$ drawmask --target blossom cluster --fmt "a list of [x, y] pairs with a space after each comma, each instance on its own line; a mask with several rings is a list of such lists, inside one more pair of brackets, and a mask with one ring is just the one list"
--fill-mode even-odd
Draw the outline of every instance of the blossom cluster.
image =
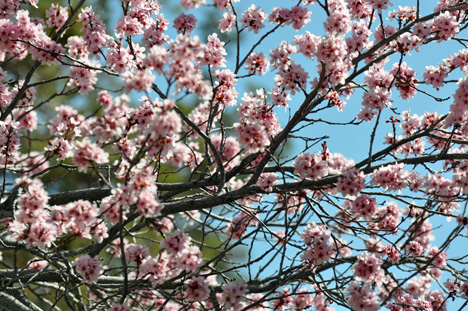
[[[450, 298], [468, 299], [468, 281], [456, 267], [463, 259], [452, 257], [450, 245], [466, 237], [468, 221], [462, 206], [468, 192], [468, 161], [465, 154], [468, 137], [468, 49], [462, 49], [433, 65], [428, 58], [425, 70], [419, 72], [413, 58], [433, 43], [443, 46], [449, 40], [463, 44], [461, 34], [467, 27], [468, 4], [461, 0], [440, 0], [426, 16], [428, 3], [394, 8], [391, 0], [302, 0], [289, 7], [273, 6], [269, 13], [257, 3], [243, 7], [234, 0], [180, 0], [185, 13], [166, 19], [157, 0], [123, 0], [118, 3], [122, 13], [106, 22], [93, 7], [82, 7], [83, 1], [37, 5], [37, 0], [0, 0], [0, 165], [3, 175], [0, 232], [2, 265], [15, 270], [5, 273], [6, 283], [24, 286], [16, 303], [35, 304], [32, 294], [45, 305], [50, 297], [60, 297], [50, 305], [58, 307], [62, 299], [73, 309], [89, 308], [117, 311], [144, 310], [270, 310], [333, 310], [333, 301], [354, 310], [447, 310]], [[320, 126], [360, 125], [375, 120], [369, 148], [358, 148], [359, 162], [328, 150], [335, 142], [335, 128], [322, 134]], [[413, 112], [421, 109], [400, 105], [413, 105], [423, 96], [445, 105], [447, 114]], [[205, 10], [217, 18], [219, 28], [205, 32]], [[452, 229], [445, 243], [439, 244], [437, 223]], [[454, 85], [452, 98], [444, 99], [437, 94], [448, 85]], [[317, 11], [325, 11], [319, 25], [310, 26]], [[68, 287], [71, 283], [88, 290], [86, 297]], [[360, 97], [361, 112], [355, 112], [352, 100]], [[241, 245], [247, 245], [246, 258], [237, 257]], [[433, 218], [457, 219], [456, 223], [434, 222]], [[28, 253], [28, 262], [18, 259], [17, 251]], [[350, 132], [338, 132], [347, 139]], [[289, 26], [296, 34], [283, 31]], [[17, 278], [27, 275], [27, 283]], [[42, 290], [55, 293], [44, 296]]]

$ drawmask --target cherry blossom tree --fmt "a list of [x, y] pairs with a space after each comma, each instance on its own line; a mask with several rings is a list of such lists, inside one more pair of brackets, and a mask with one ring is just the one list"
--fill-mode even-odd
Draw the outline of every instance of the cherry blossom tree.
[[0, 164], [2, 173], [0, 215], [0, 310], [351, 310], [360, 311], [463, 310], [468, 304], [467, 250], [468, 210], [468, 51], [463, 33], [468, 26], [468, 2], [461, 0], [420, 1], [374, 0], [306, 0], [245, 3], [233, 0], [181, 0], [178, 15], [157, 0], [107, 0], [113, 11], [107, 24], [91, 1], [0, 0]]

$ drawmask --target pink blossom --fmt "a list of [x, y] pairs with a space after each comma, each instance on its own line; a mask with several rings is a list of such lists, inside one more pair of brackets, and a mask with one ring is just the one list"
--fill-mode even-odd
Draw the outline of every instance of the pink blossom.
[[137, 207], [137, 212], [141, 215], [143, 215], [147, 217], [153, 217], [159, 215], [162, 208], [163, 207], [156, 195], [153, 192], [145, 190], [139, 193], [138, 197], [138, 201], [136, 205]]
[[148, 247], [143, 245], [135, 244], [130, 244], [125, 247], [125, 257], [127, 264], [133, 261], [135, 262], [137, 266], [140, 266], [144, 260], [148, 258], [150, 256], [150, 252]]
[[133, 56], [129, 48], [118, 47], [116, 48], [112, 48], [108, 50], [107, 59], [106, 57], [107, 62], [111, 69], [112, 69], [119, 73], [122, 73], [127, 70], [132, 69], [132, 70], [136, 69], [136, 64]]
[[216, 33], [212, 33], [214, 34], [208, 36], [208, 42], [205, 48], [204, 52], [204, 56], [200, 58], [200, 65], [209, 65], [216, 69], [219, 67], [225, 67], [226, 61], [224, 57], [227, 54], [224, 48], [224, 43], [218, 38]]
[[353, 267], [354, 275], [356, 280], [371, 284], [381, 285], [384, 279], [384, 272], [381, 266], [383, 262], [381, 258], [375, 254], [367, 252], [359, 255], [356, 262]]
[[346, 34], [350, 29], [351, 20], [351, 16], [346, 4], [345, 0], [337, 0], [329, 3], [329, 8], [330, 12], [324, 25], [325, 28], [329, 34], [333, 33], [342, 34]]
[[292, 24], [292, 28], [296, 30], [296, 31], [301, 29], [302, 28], [312, 20], [310, 18], [312, 14], [307, 8], [298, 6], [294, 6], [290, 11], [288, 24]]
[[377, 210], [377, 204], [376, 199], [367, 195], [361, 195], [357, 197], [356, 197], [352, 203], [352, 212], [356, 214], [358, 218], [362, 217], [367, 220], [370, 220]]
[[260, 177], [257, 183], [260, 187], [261, 189], [265, 191], [270, 192], [273, 190], [273, 186], [277, 183], [278, 179], [278, 176], [274, 173], [263, 173]]
[[0, 18], [4, 19], [8, 19], [14, 17], [20, 6], [20, 3], [16, 1], [12, 0], [5, 0], [1, 2]]
[[49, 264], [46, 260], [31, 260], [28, 265], [28, 269], [36, 269], [41, 270], [46, 268]]
[[317, 180], [322, 177], [327, 176], [328, 172], [327, 162], [323, 160], [321, 155], [318, 153], [311, 154], [309, 153], [301, 153], [296, 159], [294, 163], [295, 173], [299, 175], [301, 179], [309, 178], [313, 180]]
[[414, 97], [417, 92], [416, 86], [417, 84], [417, 79], [415, 79], [416, 73], [404, 62], [398, 63], [400, 64], [395, 64], [391, 71], [394, 76], [396, 80], [396, 88], [400, 91], [400, 95], [403, 99], [408, 100], [413, 97]]
[[201, 302], [205, 300], [209, 297], [210, 290], [207, 283], [204, 278], [199, 276], [200, 277], [193, 277], [191, 281], [187, 284], [187, 287], [186, 291], [187, 299], [192, 300], [200, 301]]
[[72, 156], [72, 145], [61, 137], [59, 138], [55, 138], [48, 143], [44, 150], [53, 154], [57, 155], [57, 159], [59, 160], [63, 160], [71, 156]]
[[346, 172], [343, 176], [338, 178], [337, 186], [337, 190], [344, 195], [357, 195], [365, 186], [365, 178], [364, 173], [356, 169], [351, 169]]
[[426, 84], [430, 84], [431, 85], [438, 90], [443, 86], [444, 79], [448, 76], [444, 69], [440, 66], [437, 68], [433, 66], [426, 66], [426, 70], [423, 74], [424, 78]]
[[160, 247], [163, 248], [167, 248], [171, 253], [175, 255], [179, 253], [184, 249], [187, 248], [190, 242], [190, 237], [185, 233], [181, 231], [177, 231], [172, 233], [162, 241]]
[[265, 147], [269, 144], [271, 138], [279, 132], [280, 128], [277, 116], [272, 110], [268, 108], [268, 104], [265, 100], [265, 95], [263, 90], [257, 90], [257, 94], [245, 93], [242, 99], [243, 101], [238, 109], [239, 119], [239, 123], [235, 124], [240, 142], [249, 152], [263, 151]]
[[134, 73], [128, 71], [122, 74], [122, 78], [124, 83], [124, 91], [129, 92], [133, 89], [137, 91], [137, 92], [141, 92], [146, 91], [150, 89], [155, 78], [156, 77], [149, 72], [150, 71], [145, 70], [141, 71]]
[[83, 282], [90, 284], [93, 282], [97, 281], [101, 271], [102, 265], [101, 261], [99, 260], [98, 255], [92, 258], [88, 255], [83, 255], [75, 260], [74, 265], [76, 266], [76, 270], [83, 278]]
[[421, 245], [421, 244], [416, 241], [411, 241], [407, 244], [406, 248], [406, 252], [411, 255], [417, 257], [417, 256], [421, 256], [424, 252], [424, 250]]
[[393, 164], [395, 165], [390, 165], [382, 167], [370, 174], [371, 178], [371, 183], [378, 186], [383, 187], [391, 191], [400, 191], [407, 186], [407, 182], [408, 172], [404, 170], [405, 164]]
[[277, 106], [282, 106], [287, 107], [289, 106], [288, 101], [292, 100], [291, 99], [291, 96], [287, 93], [283, 91], [279, 88], [273, 88], [271, 91], [272, 96], [273, 104]]
[[98, 15], [96, 15], [92, 7], [85, 7], [78, 16], [78, 22], [83, 22], [81, 30], [86, 32], [83, 37], [87, 50], [93, 55], [99, 58], [98, 54], [105, 48], [112, 46], [113, 42], [113, 39], [105, 33], [106, 28], [105, 25]]
[[96, 71], [91, 69], [86, 66], [88, 65], [94, 67], [98, 67], [98, 63], [93, 61], [87, 60], [82, 60], [85, 64], [83, 65], [75, 62], [71, 69], [70, 76], [70, 80], [67, 86], [79, 88], [79, 93], [83, 95], [87, 94], [94, 89], [94, 86], [98, 80], [96, 76]]
[[392, 6], [393, 4], [388, 0], [368, 0], [369, 4], [371, 5], [373, 9], [378, 11], [380, 13], [384, 10], [388, 9], [388, 6]]
[[161, 253], [156, 257], [146, 257], [142, 262], [140, 268], [140, 272], [142, 276], [147, 276], [150, 282], [152, 282], [153, 286], [156, 286], [165, 282], [168, 269], [168, 262], [169, 260], [166, 253]]
[[169, 37], [165, 32], [168, 28], [169, 20], [165, 19], [163, 13], [156, 15], [156, 21], [147, 27], [144, 32], [142, 41], [146, 46], [151, 47], [157, 45], [161, 45], [167, 42]]
[[214, 101], [222, 105], [227, 106], [231, 106], [236, 105], [239, 93], [237, 92], [235, 87], [237, 83], [236, 75], [229, 69], [226, 69], [221, 71], [217, 70], [215, 71], [215, 75], [218, 79], [215, 85], [216, 91]]
[[200, 6], [198, 5], [202, 5], [206, 4], [206, 1], [204, 0], [181, 0], [181, 3], [184, 8], [188, 10], [189, 9], [196, 8]]
[[55, 27], [58, 29], [60, 29], [68, 18], [68, 11], [63, 7], [58, 4], [51, 4], [50, 8], [46, 11], [47, 23], [48, 27]]
[[249, 70], [248, 71], [248, 74], [258, 74], [259, 76], [263, 75], [268, 71], [270, 63], [267, 57], [262, 53], [256, 53], [254, 52], [247, 58], [246, 63], [245, 69]]
[[188, 34], [195, 28], [197, 27], [196, 22], [197, 24], [197, 20], [196, 17], [192, 14], [187, 14], [181, 13], [179, 16], [174, 19], [173, 26], [177, 31], [177, 33]]
[[[295, 308], [300, 310], [310, 308], [313, 304], [314, 299], [312, 297], [310, 293], [308, 293], [309, 291], [303, 288], [304, 289], [299, 289], [295, 295], [293, 295], [293, 299], [292, 303]], [[317, 310], [319, 310], [318, 307]]]
[[275, 85], [279, 88], [287, 90], [290, 90], [292, 95], [295, 95], [297, 91], [301, 90], [305, 92], [308, 76], [308, 74], [301, 65], [291, 62], [291, 63], [287, 70], [280, 70], [275, 77]]
[[292, 306], [293, 300], [292, 294], [289, 288], [285, 287], [282, 292], [281, 292], [276, 295], [276, 299], [273, 302], [274, 311], [275, 310], [287, 310]]
[[78, 58], [78, 57], [83, 58], [87, 58], [88, 56], [88, 52], [87, 47], [83, 38], [78, 36], [71, 36], [67, 39], [67, 43], [66, 46], [68, 49], [68, 54], [73, 57]]
[[369, 5], [369, 1], [357, 0], [347, 0], [348, 7], [350, 11], [350, 13], [353, 19], [367, 19], [371, 16], [373, 8]]
[[306, 250], [301, 256], [301, 260], [305, 261], [306, 265], [310, 265], [315, 266], [319, 265], [329, 260], [333, 254], [333, 250], [330, 244], [331, 236], [330, 238], [331, 233], [329, 229], [324, 225], [318, 225], [314, 222], [307, 225], [307, 228], [302, 232], [301, 237], [304, 242], [307, 246]]
[[130, 311], [130, 307], [126, 304], [112, 303], [111, 307], [106, 311]]
[[368, 27], [364, 20], [359, 22], [356, 21], [351, 24], [352, 36], [346, 38], [346, 43], [350, 52], [361, 52], [365, 49], [369, 47], [371, 43], [370, 38], [371, 32]]
[[12, 122], [11, 118], [4, 121], [0, 121], [0, 165], [11, 164], [16, 163], [19, 158], [20, 141], [21, 133], [19, 132], [20, 128], [19, 122], [13, 121]]
[[186, 271], [190, 273], [194, 273], [198, 271], [200, 267], [203, 263], [203, 257], [201, 252], [199, 248], [195, 246], [189, 246], [182, 249], [175, 259], [177, 264], [177, 267], [181, 269], [182, 271]]
[[115, 26], [115, 30], [117, 38], [122, 39], [126, 36], [135, 36], [143, 33], [144, 31], [144, 27], [137, 18], [133, 18], [133, 17], [126, 15], [125, 15], [120, 18]]
[[389, 15], [388, 19], [391, 20], [397, 19], [400, 22], [412, 21], [416, 20], [417, 16], [416, 14], [417, 12], [417, 8], [413, 6], [412, 7], [408, 6], [399, 6], [398, 10], [390, 12], [389, 11]]
[[317, 53], [316, 55], [319, 61], [324, 63], [327, 69], [335, 68], [337, 66], [341, 66], [343, 61], [347, 55], [347, 47], [345, 41], [339, 36], [335, 33], [331, 33], [328, 37], [323, 37], [318, 46], [317, 47]]
[[422, 276], [420, 277], [416, 277], [409, 280], [407, 286], [406, 290], [414, 297], [421, 297], [429, 293], [431, 284], [428, 279], [428, 277]]
[[224, 307], [229, 310], [240, 310], [242, 304], [245, 299], [244, 296], [247, 291], [247, 285], [242, 283], [237, 284], [230, 282], [223, 286], [222, 301], [224, 303]]
[[88, 169], [88, 164], [92, 163], [103, 164], [108, 162], [108, 153], [103, 150], [95, 144], [91, 143], [89, 139], [86, 138], [79, 142], [76, 143], [76, 147], [73, 158], [73, 163], [76, 165], [79, 172], [86, 172]]
[[299, 46], [299, 50], [298, 52], [303, 54], [313, 60], [316, 55], [317, 51], [317, 46], [318, 46], [321, 39], [319, 36], [313, 34], [308, 31], [303, 35], [298, 35], [294, 36], [294, 40], [292, 44], [297, 45]]
[[371, 289], [372, 288], [368, 285], [361, 286], [358, 282], [354, 281], [347, 287], [348, 295], [348, 302], [353, 309], [357, 311], [377, 311], [380, 307], [379, 303], [379, 299], [375, 292]]
[[376, 212], [373, 216], [372, 230], [381, 231], [395, 234], [398, 232], [401, 219], [402, 209], [394, 202], [390, 200], [384, 207], [378, 208]]
[[417, 36], [421, 39], [426, 39], [431, 33], [433, 29], [433, 20], [431, 20], [429, 21], [416, 23], [414, 27], [413, 28], [413, 34]]
[[227, 32], [231, 32], [233, 27], [235, 26], [236, 21], [236, 17], [235, 15], [231, 13], [226, 12], [224, 13], [223, 14], [223, 18], [219, 20], [219, 25], [218, 27], [222, 33]]
[[254, 31], [255, 34], [257, 34], [259, 30], [265, 27], [264, 22], [268, 16], [269, 15], [259, 7], [258, 8], [253, 4], [242, 14], [242, 18], [239, 20], [242, 24], [241, 27], [244, 28], [248, 27], [249, 32], [250, 31]]
[[434, 30], [439, 36], [438, 42], [441, 42], [445, 40], [449, 40], [459, 32], [459, 24], [454, 16], [449, 12], [444, 12], [435, 17], [433, 21], [433, 26]]

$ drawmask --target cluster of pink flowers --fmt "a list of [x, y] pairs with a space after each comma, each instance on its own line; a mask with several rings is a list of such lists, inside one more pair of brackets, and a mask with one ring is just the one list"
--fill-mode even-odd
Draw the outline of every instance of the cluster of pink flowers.
[[50, 8], [46, 11], [47, 25], [50, 27], [55, 27], [59, 29], [64, 25], [69, 15], [67, 10], [63, 7], [58, 4], [51, 4]]
[[73, 233], [81, 238], [92, 239], [91, 232], [93, 232], [96, 239], [100, 241], [107, 237], [107, 228], [105, 224], [98, 219], [98, 211], [94, 204], [80, 199], [78, 202], [70, 203], [64, 207], [60, 206], [53, 209], [51, 217], [57, 225], [60, 234], [65, 232], [69, 232]]
[[375, 198], [364, 194], [355, 198], [351, 205], [351, 212], [356, 215], [358, 219], [362, 217], [363, 218], [368, 221], [372, 219], [373, 215], [376, 213], [377, 209], [377, 203]]
[[400, 64], [395, 64], [391, 71], [391, 73], [397, 81], [395, 85], [398, 91], [399, 90], [401, 98], [408, 100], [413, 97], [414, 97], [418, 90], [414, 87], [417, 85], [417, 79], [415, 78], [416, 74], [404, 61]]
[[327, 161], [325, 161], [320, 153], [312, 153], [314, 154], [306, 153], [301, 153], [296, 159], [294, 163], [295, 174], [299, 175], [301, 179], [309, 178], [313, 180], [317, 180], [322, 177], [326, 176], [328, 173], [328, 168]]
[[12, 164], [17, 162], [19, 158], [20, 142], [21, 133], [20, 132], [20, 126], [19, 122], [13, 121], [11, 119], [4, 121], [0, 121], [0, 165]]
[[293, 8], [289, 9], [278, 7], [273, 8], [272, 12], [270, 13], [269, 18], [270, 23], [277, 23], [283, 25], [281, 26], [288, 25], [292, 25], [292, 29], [299, 30], [310, 22], [312, 13], [307, 8], [298, 6], [294, 6]]
[[393, 4], [388, 0], [368, 0], [369, 3], [373, 9], [378, 11], [380, 13], [384, 10], [388, 9], [388, 6], [392, 6]]
[[231, 32], [236, 23], [236, 17], [235, 15], [231, 13], [226, 12], [223, 14], [223, 18], [219, 20], [219, 25], [218, 27], [219, 29], [222, 33], [227, 32]]
[[404, 6], [400, 6], [397, 10], [389, 12], [389, 16], [388, 19], [391, 20], [395, 19], [400, 22], [412, 21], [416, 20], [417, 16], [417, 9], [416, 7]]
[[407, 182], [408, 172], [404, 170], [405, 164], [395, 164], [382, 167], [370, 174], [372, 184], [382, 187], [390, 191], [400, 191], [407, 186]]
[[96, 84], [97, 80], [96, 76], [97, 72], [88, 66], [94, 67], [98, 67], [98, 63], [93, 61], [87, 60], [86, 61], [82, 60], [84, 64], [76, 63], [71, 68], [70, 76], [70, 80], [68, 86], [72, 87], [76, 87], [79, 89], [79, 93], [83, 95], [87, 94], [94, 89], [94, 85]]
[[109, 154], [97, 145], [91, 142], [89, 139], [86, 138], [79, 142], [76, 142], [75, 147], [73, 158], [73, 163], [76, 165], [79, 172], [87, 172], [88, 168], [88, 165], [92, 163], [101, 164], [107, 163], [109, 160], [108, 158]]
[[237, 104], [237, 99], [239, 94], [235, 87], [237, 83], [236, 75], [229, 69], [226, 69], [221, 71], [216, 69], [215, 74], [218, 80], [215, 85], [216, 92], [214, 95], [214, 102], [222, 105], [223, 106], [232, 106]]
[[352, 32], [351, 37], [346, 37], [346, 43], [349, 51], [353, 53], [356, 52], [361, 52], [367, 48], [371, 45], [370, 37], [372, 32], [367, 26], [366, 22], [362, 21], [356, 21], [352, 22], [351, 27]]
[[262, 53], [257, 53], [255, 52], [250, 54], [246, 61], [246, 64], [245, 69], [247, 69], [249, 75], [258, 74], [259, 76], [263, 75], [268, 71], [270, 64], [270, 62], [266, 56]]
[[97, 281], [100, 274], [102, 268], [102, 264], [98, 257], [99, 256], [91, 257], [87, 254], [76, 259], [74, 263], [76, 267], [76, 271], [83, 277], [84, 282], [89, 284]]
[[[169, 74], [176, 79], [176, 87], [174, 92], [178, 93], [185, 89], [201, 98], [207, 99], [211, 97], [212, 90], [208, 82], [204, 80], [198, 65], [197, 62], [202, 61], [205, 57], [205, 46], [199, 41], [197, 37], [191, 37], [179, 35], [174, 42], [170, 45], [170, 55], [172, 60], [169, 64], [170, 69]], [[212, 37], [213, 44], [212, 48], [222, 55], [222, 44], [218, 41], [216, 36]], [[210, 61], [219, 62], [218, 65], [222, 63], [220, 60], [213, 60], [209, 58]]]
[[443, 86], [444, 79], [448, 76], [446, 72], [439, 65], [437, 68], [433, 66], [426, 66], [426, 69], [423, 75], [425, 83], [431, 85], [438, 90]]
[[[119, 221], [119, 215], [122, 213], [125, 219], [125, 213], [129, 211], [130, 206], [135, 206], [138, 213], [145, 216], [152, 217], [159, 215], [162, 208], [162, 205], [157, 196], [157, 188], [154, 182], [156, 178], [150, 167], [135, 168], [130, 175], [130, 179], [123, 184], [119, 184], [119, 187], [112, 190], [112, 195], [104, 199], [101, 206], [100, 211], [108, 221], [115, 223]], [[123, 210], [119, 211], [121, 207]]]
[[239, 119], [239, 123], [236, 124], [237, 133], [242, 146], [250, 152], [254, 152], [263, 151], [270, 142], [271, 137], [273, 137], [280, 131], [280, 126], [276, 114], [270, 109], [265, 97], [263, 90], [257, 90], [257, 94], [245, 93], [242, 99], [243, 101], [238, 109]]
[[341, 192], [344, 195], [351, 195], [353, 196], [359, 194], [361, 190], [365, 188], [365, 176], [363, 172], [356, 169], [351, 169], [344, 173], [343, 177], [338, 177], [337, 187], [337, 191]]
[[328, 3], [329, 7], [330, 14], [327, 18], [326, 22], [324, 24], [325, 28], [329, 34], [333, 32], [344, 35], [349, 31], [351, 22], [351, 15], [347, 6], [346, 2], [343, 0], [333, 0]]
[[253, 3], [248, 10], [244, 11], [243, 15], [239, 21], [242, 23], [241, 27], [244, 28], [248, 28], [249, 31], [254, 31], [255, 34], [257, 34], [259, 30], [265, 27], [264, 22], [267, 19], [268, 15], [266, 12], [259, 7], [257, 8]]
[[200, 60], [200, 65], [208, 65], [216, 69], [219, 67], [226, 67], [226, 61], [224, 57], [227, 54], [224, 48], [224, 43], [218, 37], [216, 33], [208, 36], [208, 41], [205, 47], [203, 58], [202, 56]]
[[124, 91], [128, 93], [132, 90], [136, 90], [137, 92], [148, 91], [151, 87], [155, 77], [150, 71], [144, 70], [140, 70], [135, 73], [128, 71], [122, 74], [122, 76], [124, 87]]
[[382, 232], [392, 233], [395, 234], [399, 231], [400, 227], [402, 211], [398, 204], [390, 200], [385, 206], [378, 208], [374, 215], [373, 214], [373, 219], [371, 223], [371, 228], [377, 232], [381, 231]]
[[48, 203], [49, 197], [47, 191], [45, 190], [41, 181], [37, 179], [29, 180], [17, 181], [26, 187], [25, 193], [20, 196], [18, 200], [18, 209], [15, 213], [15, 217], [13, 221], [9, 223], [9, 231], [12, 237], [16, 240], [26, 242], [27, 247], [48, 247], [54, 242], [58, 235], [57, 229], [49, 219], [50, 215], [48, 211]]
[[331, 245], [331, 233], [329, 229], [324, 225], [318, 225], [314, 222], [307, 225], [307, 228], [301, 233], [301, 237], [304, 242], [307, 246], [306, 250], [301, 256], [301, 260], [304, 261], [307, 266], [315, 267], [327, 261], [331, 258], [334, 253], [333, 249]]
[[433, 21], [434, 32], [436, 32], [438, 36], [438, 42], [445, 40], [449, 40], [459, 32], [459, 24], [454, 16], [449, 12], [444, 12], [437, 16]]
[[381, 267], [383, 261], [379, 256], [374, 253], [370, 253], [366, 252], [359, 255], [356, 262], [353, 266], [354, 276], [356, 280], [364, 283], [371, 284], [381, 285], [385, 278], [384, 271]]
[[187, 285], [186, 291], [187, 299], [201, 302], [205, 300], [209, 297], [210, 290], [208, 286], [209, 285], [203, 277], [194, 277]]
[[[382, 21], [382, 11], [393, 5], [390, 0], [330, 0], [318, 3], [327, 11], [323, 37], [305, 31], [290, 41], [283, 41], [269, 52], [252, 52], [244, 58], [238, 57], [235, 68], [219, 70], [227, 65], [225, 44], [216, 32], [207, 36], [205, 44], [192, 33], [197, 26], [197, 17], [183, 12], [172, 22], [178, 36], [170, 40], [166, 33], [169, 23], [160, 12], [161, 7], [156, 0], [122, 0], [123, 14], [114, 26], [115, 38], [107, 34], [105, 24], [90, 6], [77, 15], [85, 35], [68, 37], [66, 46], [70, 72], [64, 85], [84, 96], [99, 88], [97, 72], [115, 74], [122, 79], [124, 93], [146, 93], [134, 107], [128, 94], [114, 97], [106, 91], [97, 92], [98, 113], [86, 118], [70, 106], [61, 106], [54, 117], [46, 123], [50, 134], [44, 153], [33, 152], [30, 146], [22, 155], [20, 139], [33, 140], [35, 129], [41, 126], [40, 104], [36, 103], [36, 88], [28, 86], [9, 116], [2, 115], [25, 83], [34, 83], [41, 92], [42, 82], [6, 82], [8, 74], [0, 69], [0, 162], [6, 177], [2, 192], [6, 196], [13, 186], [7, 174], [23, 174], [16, 182], [19, 190], [15, 211], [3, 222], [10, 237], [29, 248], [49, 248], [66, 235], [103, 243], [109, 235], [107, 224], [117, 225], [141, 215], [135, 222], [161, 235], [155, 249], [138, 243], [139, 236], [130, 230], [133, 240], [120, 236], [107, 251], [127, 264], [130, 279], [145, 279], [156, 288], [133, 292], [117, 303], [107, 302], [106, 307], [113, 311], [128, 311], [136, 304], [170, 310], [214, 309], [239, 310], [244, 309], [267, 310], [270, 302], [275, 310], [314, 308], [323, 311], [332, 311], [323, 286], [327, 281], [315, 284], [312, 290], [287, 287], [264, 294], [246, 294], [256, 287], [249, 284], [228, 282], [224, 274], [224, 285], [213, 281], [215, 261], [205, 264], [202, 251], [186, 232], [204, 221], [200, 208], [167, 217], [180, 191], [201, 189], [197, 195], [207, 195], [207, 201], [228, 198], [224, 203], [240, 206], [238, 214], [230, 210], [210, 223], [209, 214], [204, 225], [218, 233], [225, 227], [226, 239], [238, 245], [253, 231], [263, 232], [264, 215], [274, 215], [274, 220], [284, 220], [288, 227], [265, 234], [285, 249], [293, 246], [293, 229], [302, 228], [310, 207], [324, 224], [309, 223], [300, 235], [304, 244], [297, 253], [282, 258], [302, 261], [305, 268], [330, 267], [339, 273], [340, 256], [349, 269], [342, 276], [351, 278], [339, 299], [354, 310], [375, 311], [384, 306], [391, 310], [446, 310], [445, 301], [456, 295], [468, 300], [468, 281], [448, 280], [445, 284], [449, 296], [431, 288], [431, 283], [440, 279], [448, 259], [445, 249], [432, 246], [435, 232], [425, 210], [429, 206], [438, 214], [456, 217], [459, 226], [467, 226], [467, 219], [460, 210], [460, 197], [468, 192], [468, 161], [451, 159], [444, 162], [443, 173], [424, 175], [418, 171], [407, 171], [400, 158], [441, 151], [444, 158], [467, 151], [462, 143], [468, 136], [468, 50], [460, 51], [435, 66], [426, 66], [422, 81], [402, 58], [428, 42], [450, 40], [465, 26], [466, 12], [447, 10], [433, 15], [433, 20], [414, 23], [421, 13], [417, 7], [403, 6], [388, 14], [392, 25]], [[392, 104], [392, 88], [396, 89], [404, 100], [413, 99], [422, 83], [441, 89], [457, 67], [464, 76], [458, 82], [449, 113], [431, 137], [416, 138], [395, 148], [396, 143], [432, 126], [442, 118], [435, 113], [419, 115], [397, 109], [387, 123], [393, 131], [385, 136], [385, 143], [394, 148], [384, 156], [369, 159], [383, 162], [393, 156], [395, 161], [377, 166], [358, 166], [339, 154], [331, 154], [324, 142], [322, 152], [302, 152], [280, 176], [273, 164], [260, 173], [255, 185], [246, 184], [238, 175], [249, 174], [262, 159], [277, 158], [280, 169], [286, 161], [270, 143], [282, 138], [276, 105], [285, 107], [298, 91], [313, 101], [306, 104], [319, 113], [333, 106], [342, 112], [353, 89], [364, 88], [359, 120], [369, 121]], [[50, 36], [68, 27], [68, 9], [53, 3], [45, 14], [45, 19], [31, 17], [23, 8], [38, 1], [0, 0], [0, 61], [22, 60], [28, 55], [45, 65], [60, 64], [66, 50]], [[301, 31], [311, 20], [310, 6], [317, 0], [302, 0], [290, 9], [275, 7], [270, 14], [253, 4], [242, 13], [234, 9], [234, 0], [214, 0], [212, 4], [224, 12], [219, 27], [220, 32], [237, 32], [232, 37], [259, 34], [268, 18], [274, 31], [286, 25]], [[107, 184], [120, 180], [109, 189], [110, 195], [95, 202], [90, 199], [55, 206], [38, 176], [53, 168], [53, 159], [60, 167], [73, 168]], [[266, 75], [271, 66], [275, 76], [271, 89], [271, 103], [263, 90], [245, 94], [238, 106], [238, 79]], [[73, 262], [77, 273], [88, 284], [96, 282], [104, 269], [98, 256], [82, 255]], [[403, 264], [410, 259], [427, 261], [427, 267], [402, 283], [386, 266]], [[419, 197], [403, 212], [398, 203], [384, 200], [387, 195], [400, 194], [407, 187]], [[185, 174], [185, 166], [191, 174], [187, 184], [173, 192], [165, 177], [177, 170]], [[363, 237], [365, 249], [351, 258], [351, 245], [342, 239], [352, 231]], [[163, 298], [157, 287], [169, 280], [176, 280], [174, 294]], [[225, 112], [236, 106], [239, 118], [232, 128], [225, 126]], [[198, 129], [185, 122], [185, 96], [195, 98], [197, 104], [187, 116]], [[302, 58], [318, 66], [311, 82], [308, 71], [297, 60]], [[207, 4], [207, 0], [180, 0], [186, 10]], [[462, 4], [462, 0], [441, 0], [435, 11]], [[312, 124], [319, 119], [306, 117], [307, 108], [291, 120]], [[385, 69], [391, 58], [375, 61], [387, 54], [401, 54], [401, 61]], [[33, 261], [29, 269], [51, 269], [52, 261]], [[225, 170], [226, 188], [218, 189], [216, 182]], [[321, 203], [337, 208], [337, 217], [330, 216]], [[401, 35], [382, 46], [383, 41], [400, 31]], [[348, 81], [350, 73], [355, 75], [361, 86]], [[306, 151], [315, 147], [304, 137]], [[165, 99], [152, 99], [151, 89]], [[367, 185], [380, 194], [363, 192]], [[71, 156], [74, 167], [62, 162]], [[374, 169], [365, 185], [367, 169]], [[284, 136], [296, 139], [293, 129]], [[273, 210], [263, 209], [263, 203], [273, 205]], [[373, 45], [378, 48], [371, 56], [368, 52]], [[419, 206], [422, 199], [434, 205]], [[164, 211], [160, 198], [168, 201]], [[311, 84], [319, 93], [309, 93]], [[254, 47], [259, 47], [266, 35]]]
[[89, 53], [99, 59], [99, 55], [102, 49], [113, 46], [114, 42], [113, 38], [106, 34], [106, 27], [104, 23], [98, 15], [96, 15], [92, 7], [85, 7], [82, 11], [78, 16], [78, 22], [83, 22], [81, 31], [85, 31], [85, 34], [83, 36], [85, 46]]
[[238, 283], [238, 284], [230, 282], [223, 286], [222, 301], [224, 303], [224, 307], [228, 310], [232, 310], [232, 311], [241, 309], [245, 299], [244, 295], [247, 291], [247, 286], [243, 283]]
[[173, 26], [177, 31], [178, 34], [190, 34], [191, 31], [197, 27], [197, 21], [196, 17], [192, 14], [187, 14], [181, 13], [179, 16], [174, 19]]
[[147, 47], [151, 47], [157, 45], [161, 45], [167, 42], [169, 37], [165, 32], [168, 28], [169, 20], [165, 19], [163, 14], [156, 14], [159, 10], [157, 7], [148, 11], [150, 15], [153, 10], [156, 16], [155, 20], [150, 19], [148, 24], [145, 29], [142, 41]]
[[347, 287], [348, 297], [348, 304], [356, 310], [365, 311], [375, 311], [379, 310], [380, 306], [379, 302], [379, 298], [375, 292], [368, 284], [362, 285], [358, 282], [354, 281]]

